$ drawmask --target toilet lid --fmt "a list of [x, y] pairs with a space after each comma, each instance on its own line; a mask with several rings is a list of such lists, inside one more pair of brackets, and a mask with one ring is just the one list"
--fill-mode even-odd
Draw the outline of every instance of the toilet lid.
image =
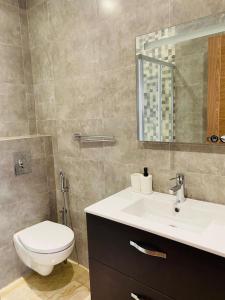
[[26, 249], [36, 253], [43, 253], [43, 254], [59, 252], [64, 250], [69, 247], [73, 243], [74, 239], [74, 233], [69, 227], [56, 223], [49, 221], [44, 221], [19, 232], [18, 237], [20, 241]]

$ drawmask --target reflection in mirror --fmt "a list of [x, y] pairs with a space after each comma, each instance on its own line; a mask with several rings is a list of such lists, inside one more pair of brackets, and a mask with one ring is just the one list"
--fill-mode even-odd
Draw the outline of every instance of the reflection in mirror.
[[138, 89], [137, 93], [138, 115], [138, 136], [141, 141], [173, 142], [188, 143], [212, 143], [210, 137], [214, 135], [221, 137], [225, 135], [225, 84], [223, 84], [225, 77], [225, 13], [220, 15], [203, 18], [195, 21], [189, 24], [184, 24], [174, 27], [166, 28], [160, 31], [137, 37], [136, 42], [137, 76]]

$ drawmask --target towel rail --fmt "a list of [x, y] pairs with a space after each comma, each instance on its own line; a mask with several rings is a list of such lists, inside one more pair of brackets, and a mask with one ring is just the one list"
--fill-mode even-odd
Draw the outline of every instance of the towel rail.
[[91, 143], [106, 142], [115, 143], [116, 141], [115, 137], [113, 136], [96, 135], [83, 135], [79, 133], [75, 133], [73, 137], [74, 137], [74, 140], [79, 142], [82, 143]]

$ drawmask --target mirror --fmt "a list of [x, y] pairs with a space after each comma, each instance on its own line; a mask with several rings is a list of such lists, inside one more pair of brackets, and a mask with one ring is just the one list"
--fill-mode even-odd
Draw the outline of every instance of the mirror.
[[138, 140], [143, 141], [194, 143], [202, 144], [209, 143], [223, 143], [225, 140], [225, 14], [202, 18], [190, 23], [167, 28], [148, 34], [136, 38], [137, 85], [138, 134]]

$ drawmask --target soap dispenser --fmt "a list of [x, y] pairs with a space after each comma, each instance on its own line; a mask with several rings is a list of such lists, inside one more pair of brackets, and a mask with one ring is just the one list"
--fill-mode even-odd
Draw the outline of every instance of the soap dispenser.
[[143, 175], [141, 177], [141, 193], [146, 194], [151, 194], [152, 192], [152, 176], [153, 175], [149, 174], [148, 169], [146, 166], [144, 169]]

